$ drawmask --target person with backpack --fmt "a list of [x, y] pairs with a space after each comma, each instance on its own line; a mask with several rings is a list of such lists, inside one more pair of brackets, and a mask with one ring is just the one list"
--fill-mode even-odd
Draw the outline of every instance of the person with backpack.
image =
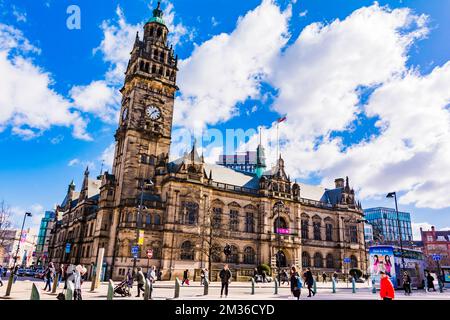
[[296, 270], [295, 266], [293, 266], [291, 267], [290, 276], [290, 286], [292, 295], [298, 299], [296, 300], [299, 300], [301, 293], [302, 284], [302, 280], [299, 274]]
[[221, 294], [220, 296], [222, 299], [223, 293], [225, 290], [225, 299], [228, 295], [228, 290], [229, 284], [231, 280], [232, 275], [230, 270], [229, 269], [228, 264], [225, 264], [223, 268], [220, 272], [219, 277], [220, 277], [222, 286], [221, 287]]

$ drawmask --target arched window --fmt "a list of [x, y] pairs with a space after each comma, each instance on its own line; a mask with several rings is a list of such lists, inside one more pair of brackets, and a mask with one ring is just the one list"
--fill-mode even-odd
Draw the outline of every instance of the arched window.
[[247, 264], [254, 264], [255, 262], [255, 250], [251, 247], [246, 247], [244, 250], [244, 263]]
[[157, 31], [157, 37], [159, 38], [162, 34], [162, 28], [158, 28]]
[[274, 233], [282, 233], [284, 232], [280, 230], [280, 231], [277, 229], [288, 229], [287, 223], [286, 222], [284, 218], [280, 217], [281, 218], [276, 218], [274, 222]]
[[254, 216], [252, 212], [247, 212], [246, 215], [246, 221], [245, 228], [246, 232], [251, 233], [255, 232], [254, 231]]
[[219, 228], [221, 224], [222, 220], [222, 208], [218, 207], [214, 207], [213, 209], [213, 213], [212, 224], [213, 228]]
[[315, 252], [314, 259], [314, 267], [318, 268], [322, 268], [323, 266], [323, 259], [321, 253], [317, 252], [316, 254]]
[[285, 254], [282, 250], [279, 250], [276, 255], [276, 266], [279, 268], [286, 267], [287, 265], [287, 260]]
[[163, 67], [160, 67], [159, 71], [159, 75], [163, 75]]
[[308, 228], [308, 220], [306, 219], [302, 219], [301, 222], [301, 230], [302, 238], [304, 239], [308, 239], [309, 235]]
[[145, 221], [146, 225], [150, 225], [151, 223], [151, 215], [149, 214], [146, 215], [146, 220]]
[[314, 240], [321, 240], [321, 222], [319, 221], [313, 221], [313, 232]]
[[333, 230], [333, 225], [330, 223], [326, 223], [326, 241], [333, 241], [333, 236], [332, 238]]
[[161, 223], [161, 219], [159, 214], [156, 214], [154, 217], [154, 224], [156, 225], [160, 225]]
[[160, 56], [160, 61], [164, 62], [165, 58], [165, 56], [164, 51], [161, 51]]
[[358, 263], [357, 258], [353, 255], [351, 255], [350, 258], [350, 268], [358, 268]]
[[145, 64], [145, 72], [147, 72], [148, 74], [149, 70], [149, 64], [147, 61]]
[[180, 259], [183, 260], [194, 260], [194, 248], [191, 242], [190, 241], [186, 241], [182, 243], [181, 248], [181, 252]]
[[305, 252], [302, 252], [302, 267], [310, 267], [310, 262], [311, 264], [310, 257], [309, 253]]
[[328, 254], [326, 257], [326, 268], [334, 268], [334, 258], [332, 254]]
[[156, 72], [156, 66], [154, 63], [152, 66], [152, 73], [155, 74]]
[[232, 245], [231, 246], [231, 254], [228, 256], [227, 261], [229, 263], [238, 263], [238, 250], [236, 246]]
[[233, 231], [238, 231], [239, 222], [238, 217], [238, 210], [232, 210], [234, 209], [230, 210], [230, 230]]
[[133, 222], [133, 213], [128, 213], [127, 222], [131, 222], [129, 223]]

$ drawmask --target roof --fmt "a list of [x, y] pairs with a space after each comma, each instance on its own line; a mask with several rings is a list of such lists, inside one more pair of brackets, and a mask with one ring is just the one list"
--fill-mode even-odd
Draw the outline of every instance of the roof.
[[100, 193], [101, 180], [93, 179], [88, 179], [88, 190], [87, 194], [88, 198], [90, 198]]
[[308, 185], [309, 184], [300, 183], [296, 182], [300, 187], [300, 195], [303, 199], [304, 198], [317, 201], [321, 201], [325, 191], [325, 188], [324, 188], [320, 186]]
[[212, 171], [212, 180], [216, 182], [228, 184], [257, 190], [259, 187], [259, 179], [256, 175], [252, 173], [248, 173], [240, 171], [236, 171], [230, 168], [224, 166], [213, 164], [209, 164], [205, 163], [204, 166], [205, 171], [208, 176]]

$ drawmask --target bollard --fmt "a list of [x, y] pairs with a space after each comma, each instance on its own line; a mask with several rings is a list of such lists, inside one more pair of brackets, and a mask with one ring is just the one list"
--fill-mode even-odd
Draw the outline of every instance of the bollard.
[[314, 293], [317, 293], [317, 284], [315, 280], [313, 278], [313, 289]]
[[65, 295], [65, 300], [73, 300], [74, 286], [74, 285], [72, 281], [68, 281], [67, 284], [67, 289]]
[[51, 293], [54, 294], [55, 294], [58, 286], [58, 282], [60, 274], [58, 273], [57, 272], [53, 281], [53, 284]]
[[356, 293], [356, 283], [354, 277], [352, 277], [352, 293]]
[[203, 295], [206, 295], [204, 296], [208, 295], [209, 291], [209, 282], [205, 277], [204, 282], [204, 291]]
[[178, 298], [180, 294], [180, 288], [181, 284], [179, 279], [176, 276], [175, 281], [175, 289], [174, 298]]
[[254, 278], [251, 278], [251, 294], [254, 295], [255, 293], [255, 282]]
[[372, 279], [372, 293], [375, 294], [376, 294], [377, 290], [376, 292], [375, 279]]
[[114, 284], [112, 280], [110, 279], [108, 284], [107, 299], [108, 300], [113, 300], [114, 294]]
[[278, 281], [279, 280], [275, 279], [274, 284], [274, 294], [278, 294]]
[[39, 291], [36, 286], [34, 282], [32, 285], [31, 295], [30, 300], [42, 300], [40, 299], [40, 295]]
[[332, 293], [336, 293], [336, 283], [335, 279], [332, 279]]
[[145, 280], [145, 287], [143, 296], [144, 300], [148, 300], [150, 299], [151, 291], [151, 284], [149, 279], [147, 277]]

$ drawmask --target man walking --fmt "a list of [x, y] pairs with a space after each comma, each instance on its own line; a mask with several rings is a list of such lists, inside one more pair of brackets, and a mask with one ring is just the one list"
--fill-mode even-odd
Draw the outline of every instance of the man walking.
[[312, 273], [310, 269], [311, 268], [307, 268], [305, 274], [305, 281], [309, 292], [308, 297], [311, 297], [311, 293], [312, 293], [314, 297], [316, 293], [312, 288], [314, 284], [314, 281]]
[[137, 281], [137, 296], [135, 297], [140, 297], [140, 293], [141, 291], [144, 292], [145, 290], [144, 291], [145, 278], [141, 267], [138, 267], [137, 269], [137, 273], [136, 277]]
[[334, 279], [337, 284], [338, 282], [338, 275], [336, 271], [333, 273], [333, 279]]
[[327, 274], [324, 272], [323, 271], [322, 277], [323, 283], [326, 283], [327, 281], [326, 282]]
[[54, 276], [54, 269], [53, 264], [54, 263], [50, 262], [48, 267], [47, 268], [45, 272], [45, 276], [46, 284], [44, 288], [44, 290], [45, 292], [48, 286], [48, 291], [49, 293], [51, 291], [51, 287], [52, 279]]
[[411, 278], [406, 270], [405, 272], [404, 270], [403, 279], [403, 286], [405, 293], [405, 295], [410, 295], [412, 293], [411, 288]]
[[149, 278], [150, 283], [155, 283], [155, 282], [157, 278], [156, 272], [155, 270], [155, 266], [152, 266], [148, 272], [147, 275], [148, 280]]
[[229, 269], [228, 264], [225, 264], [223, 268], [220, 272], [219, 277], [220, 277], [222, 286], [221, 287], [221, 293], [220, 297], [222, 298], [224, 290], [225, 290], [225, 299], [228, 295], [228, 288], [232, 275], [230, 270]]
[[427, 287], [429, 292], [432, 288], [433, 291], [436, 291], [434, 284], [434, 278], [428, 270], [426, 278], [427, 282]]

